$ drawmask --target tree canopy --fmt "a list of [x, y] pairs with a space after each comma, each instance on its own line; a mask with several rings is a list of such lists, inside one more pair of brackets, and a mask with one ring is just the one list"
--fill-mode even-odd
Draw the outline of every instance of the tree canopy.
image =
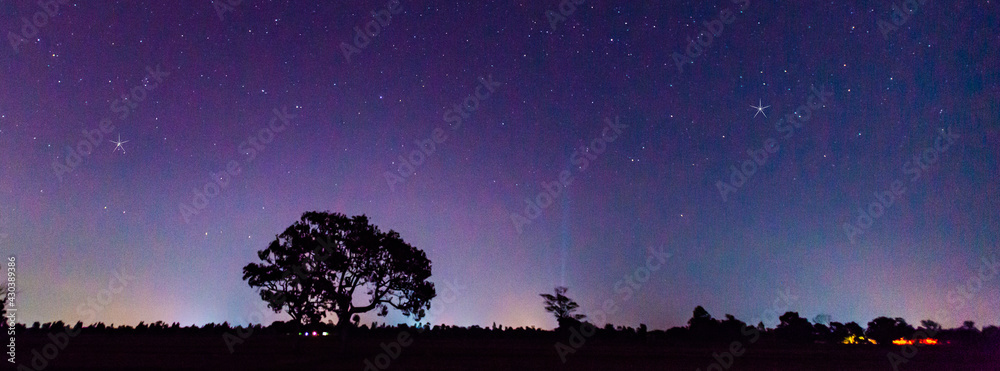
[[[317, 324], [330, 312], [338, 318], [337, 327], [349, 326], [352, 315], [377, 309], [378, 316], [386, 316], [390, 306], [417, 320], [422, 318], [436, 294], [434, 284], [426, 280], [431, 276], [431, 263], [424, 252], [403, 241], [396, 231], [383, 232], [370, 223], [365, 215], [350, 217], [338, 213], [320, 212], [305, 212], [301, 218], [274, 239], [265, 249], [257, 252], [261, 263], [251, 263], [243, 268], [243, 278], [251, 287], [258, 288], [261, 297], [274, 312], [286, 311], [297, 324]], [[367, 299], [363, 303], [355, 304], [356, 295], [362, 291]]]

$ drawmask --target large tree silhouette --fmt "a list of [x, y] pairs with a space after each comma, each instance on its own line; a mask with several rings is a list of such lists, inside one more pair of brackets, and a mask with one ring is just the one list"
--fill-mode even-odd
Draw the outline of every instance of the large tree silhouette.
[[[338, 317], [337, 328], [350, 327], [352, 315], [378, 309], [378, 316], [386, 316], [390, 306], [417, 320], [422, 318], [436, 293], [433, 283], [426, 281], [431, 275], [431, 264], [424, 252], [404, 242], [396, 231], [383, 232], [369, 223], [365, 215], [349, 217], [342, 214], [325, 212], [305, 212], [300, 219], [275, 238], [267, 248], [257, 253], [262, 263], [251, 263], [243, 268], [243, 278], [252, 287], [258, 288], [261, 296], [276, 313], [284, 308], [296, 323], [319, 323], [328, 313]], [[356, 295], [365, 290], [363, 303], [355, 304]]]

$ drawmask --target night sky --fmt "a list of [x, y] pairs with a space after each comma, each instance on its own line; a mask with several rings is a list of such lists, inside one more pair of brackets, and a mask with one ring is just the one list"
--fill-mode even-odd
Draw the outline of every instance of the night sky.
[[[362, 1], [347, 5], [321, 1], [68, 1], [50, 15], [34, 1], [0, 1], [0, 77], [0, 250], [18, 259], [18, 321], [106, 322], [247, 323], [264, 303], [241, 277], [243, 266], [306, 210], [362, 215], [428, 253], [439, 295], [432, 303], [431, 323], [556, 327], [539, 296], [562, 284], [591, 316], [608, 302], [607, 322], [660, 329], [684, 325], [697, 304], [715, 315], [778, 323], [768, 310], [796, 310], [805, 318], [828, 313], [834, 321], [866, 323], [877, 316], [903, 317], [912, 324], [931, 318], [950, 328], [970, 319], [979, 325], [1000, 324], [1000, 276], [985, 265], [1000, 258], [1000, 205], [998, 153], [1000, 148], [1000, 14], [996, 1], [953, 2], [926, 1], [902, 19], [889, 1], [819, 2], [740, 0], [641, 2], [559, 1], [411, 2]], [[369, 314], [362, 322], [414, 323], [395, 312], [385, 319]], [[284, 314], [269, 314], [264, 322], [289, 318]]]

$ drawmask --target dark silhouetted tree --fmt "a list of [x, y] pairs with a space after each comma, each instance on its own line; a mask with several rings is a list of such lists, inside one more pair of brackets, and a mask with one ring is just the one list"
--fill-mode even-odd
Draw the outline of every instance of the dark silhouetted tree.
[[849, 335], [865, 336], [865, 330], [856, 322], [852, 321], [844, 325], [845, 329], [848, 331]]
[[725, 314], [726, 319], [719, 324], [719, 334], [723, 340], [736, 340], [742, 337], [747, 324], [737, 319], [732, 314]]
[[780, 322], [775, 330], [775, 336], [780, 339], [793, 343], [811, 343], [815, 339], [814, 332], [814, 328], [807, 319], [801, 318], [798, 313], [789, 311], [779, 317]]
[[[827, 338], [825, 340], [832, 343], [839, 343], [851, 335], [851, 333], [847, 326], [839, 322], [830, 322], [829, 331]], [[858, 330], [860, 331], [860, 326], [858, 326]]]
[[[369, 223], [365, 215], [349, 217], [342, 214], [325, 212], [305, 212], [301, 218], [272, 241], [267, 248], [258, 252], [261, 264], [251, 263], [243, 268], [243, 278], [252, 287], [259, 288], [261, 296], [275, 312], [285, 309], [296, 323], [319, 324], [324, 316], [331, 313], [337, 316], [337, 328], [350, 327], [353, 315], [377, 309], [379, 317], [387, 315], [389, 306], [419, 321], [430, 306], [430, 301], [436, 294], [433, 283], [426, 281], [431, 275], [431, 264], [424, 252], [403, 241], [396, 231], [383, 232]], [[362, 289], [368, 298], [366, 303], [356, 305], [353, 298]]]
[[981, 333], [984, 340], [994, 344], [1000, 344], [1000, 327], [993, 325], [989, 326], [983, 327]]
[[720, 322], [712, 317], [702, 306], [697, 306], [693, 311], [692, 317], [688, 322], [691, 337], [695, 340], [702, 341], [714, 340], [719, 337], [719, 332]]
[[563, 329], [578, 325], [582, 322], [579, 322], [587, 317], [582, 314], [573, 314], [578, 310], [579, 306], [576, 302], [567, 297], [565, 294], [569, 288], [559, 286], [555, 288], [555, 295], [551, 294], [538, 294], [545, 299], [545, 310], [551, 313], [556, 317], [559, 329]]
[[894, 340], [895, 320], [891, 318], [880, 316], [869, 322], [865, 334], [869, 338], [876, 341], [879, 344], [885, 344]]
[[979, 332], [978, 331], [975, 326], [975, 322], [973, 321], [968, 321], [968, 320], [963, 322], [963, 324], [962, 329], [967, 330], [975, 331]]
[[875, 319], [868, 323], [868, 328], [865, 333], [868, 338], [876, 341], [879, 345], [891, 344], [892, 340], [903, 338], [910, 339], [915, 331], [913, 327], [907, 323], [903, 318], [890, 318], [882, 316]]
[[896, 324], [896, 333], [897, 339], [901, 337], [907, 339], [911, 339], [915, 331], [914, 327], [906, 322], [902, 317], [895, 318]]
[[832, 331], [831, 327], [827, 326], [822, 323], [813, 323], [813, 332], [818, 340], [821, 340], [825, 342], [830, 341], [831, 335], [832, 335]]
[[941, 331], [941, 325], [932, 320], [922, 320], [921, 322], [921, 326], [925, 329], [931, 332], [935, 333]]
[[980, 338], [980, 334], [979, 330], [975, 327], [974, 321], [964, 321], [962, 326], [954, 330], [955, 338], [962, 343], [969, 344], [976, 342]]
[[689, 328], [685, 327], [673, 327], [665, 331], [665, 336], [672, 342], [676, 344], [686, 344], [690, 339], [690, 332]]

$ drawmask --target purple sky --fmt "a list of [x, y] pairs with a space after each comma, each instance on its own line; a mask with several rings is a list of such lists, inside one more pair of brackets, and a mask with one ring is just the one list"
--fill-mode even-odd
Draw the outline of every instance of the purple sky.
[[[993, 2], [960, 5], [929, 2], [905, 19], [893, 18], [891, 2], [863, 0], [864, 6], [749, 0], [665, 3], [588, 1], [552, 25], [545, 12], [560, 13], [558, 1], [403, 3], [389, 11], [385, 0], [352, 3], [245, 1], [220, 15], [208, 1], [68, 2], [50, 16], [32, 0], [0, 3], [0, 71], [0, 251], [17, 257], [19, 322], [76, 321], [134, 324], [140, 321], [246, 323], [263, 303], [241, 277], [243, 266], [306, 210], [368, 215], [373, 223], [427, 252], [440, 296], [432, 302], [432, 323], [555, 327], [538, 294], [565, 284], [586, 315], [614, 303], [606, 318], [616, 324], [662, 328], [684, 325], [698, 304], [714, 315], [778, 322], [771, 310], [793, 310], [808, 318], [829, 313], [834, 321], [866, 323], [878, 315], [939, 321], [948, 328], [968, 319], [983, 325], [1000, 323], [1000, 277], [982, 262], [999, 260], [1000, 82], [1000, 12]], [[869, 223], [859, 212], [893, 189], [902, 190]], [[376, 36], [355, 43], [356, 31], [373, 22], [372, 10], [384, 18]], [[412, 156], [415, 173], [388, 182], [386, 173], [400, 174], [400, 156]], [[672, 255], [647, 276], [649, 249]], [[231, 163], [238, 168], [218, 191], [209, 184]], [[437, 136], [433, 152], [419, 157], [417, 143]], [[752, 175], [735, 186], [731, 169], [744, 165]], [[117, 275], [128, 283], [111, 295], [102, 292]], [[538, 215], [524, 216], [529, 199], [544, 202]], [[371, 315], [363, 321], [406, 322], [396, 311], [384, 320]], [[560, 193], [547, 203], [543, 182]], [[554, 187], [564, 171], [573, 182]], [[211, 192], [202, 204], [195, 190]]]

